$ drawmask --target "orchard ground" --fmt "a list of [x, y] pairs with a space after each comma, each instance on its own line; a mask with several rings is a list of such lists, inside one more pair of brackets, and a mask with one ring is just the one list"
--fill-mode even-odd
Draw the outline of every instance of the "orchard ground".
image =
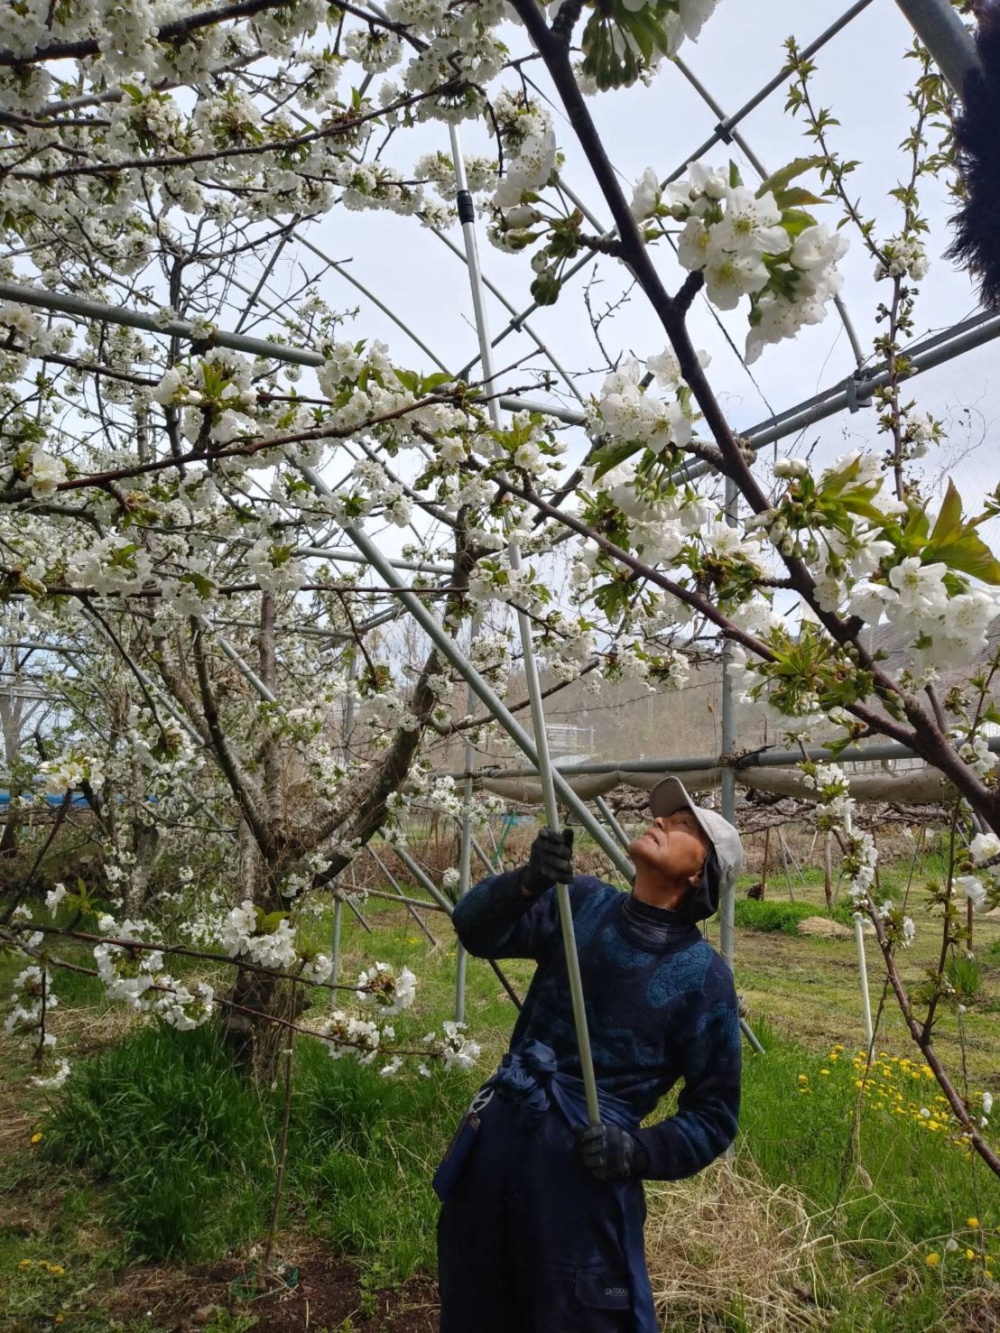
[[[251, 1089], [226, 1067], [207, 1032], [180, 1034], [134, 1022], [87, 978], [61, 974], [52, 1026], [76, 1067], [63, 1092], [47, 1095], [31, 1085], [29, 1062], [7, 1042], [0, 1096], [0, 1327], [7, 1333], [64, 1328], [100, 1333], [363, 1331], [418, 1333], [435, 1328], [433, 1167], [471, 1090], [500, 1055], [516, 1013], [487, 965], [471, 961], [466, 1017], [484, 1055], [477, 1073], [386, 1078], [347, 1059], [334, 1062], [308, 1038], [297, 1039], [287, 1172], [279, 1228], [267, 1280], [259, 1276], [273, 1192], [282, 1089]], [[797, 934], [781, 874], [771, 879], [765, 905], [739, 900], [737, 983], [767, 1054], [747, 1057], [742, 1125], [732, 1169], [720, 1164], [693, 1182], [649, 1186], [649, 1264], [666, 1329], [694, 1329], [993, 1330], [1000, 1328], [1000, 1192], [996, 1180], [953, 1139], [953, 1125], [906, 1034], [891, 995], [881, 1010], [875, 1062], [865, 1077], [858, 965], [853, 937], [825, 939]], [[403, 910], [371, 898], [365, 910], [377, 930], [371, 938], [345, 912], [343, 977], [350, 979], [375, 957], [409, 964], [419, 978], [418, 1002], [397, 1028], [416, 1037], [454, 1012], [455, 946], [449, 924], [438, 912], [424, 914], [439, 943], [433, 948]], [[1000, 919], [977, 917], [977, 963], [955, 972], [968, 1012], [942, 1019], [937, 1049], [974, 1104], [986, 1089], [1000, 1096]], [[906, 908], [917, 924], [916, 942], [904, 956], [904, 975], [911, 984], [938, 958], [940, 935], [924, 904], [923, 874], [913, 876]], [[824, 912], [821, 874], [791, 878], [796, 900]], [[884, 889], [901, 901], [911, 872], [903, 862], [882, 872]], [[868, 937], [873, 1009], [881, 1009], [880, 960]], [[504, 969], [522, 994], [532, 966], [512, 961]], [[307, 930], [328, 944], [331, 921], [319, 917]], [[0, 961], [4, 987], [21, 966], [8, 956]]]

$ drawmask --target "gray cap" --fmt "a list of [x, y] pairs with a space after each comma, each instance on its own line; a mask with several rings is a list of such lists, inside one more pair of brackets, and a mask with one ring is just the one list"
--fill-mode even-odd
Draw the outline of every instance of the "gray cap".
[[716, 911], [722, 890], [730, 888], [741, 872], [743, 860], [743, 850], [738, 830], [718, 813], [698, 806], [677, 777], [666, 777], [649, 792], [649, 808], [655, 818], [666, 817], [683, 808], [689, 809], [709, 842], [712, 850], [706, 863], [704, 906], [710, 909], [698, 915], [710, 915]]

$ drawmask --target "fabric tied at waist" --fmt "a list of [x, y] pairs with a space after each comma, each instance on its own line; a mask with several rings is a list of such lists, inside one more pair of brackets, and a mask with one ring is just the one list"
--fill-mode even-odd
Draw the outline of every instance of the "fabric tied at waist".
[[[495, 1088], [503, 1096], [519, 1103], [521, 1110], [532, 1118], [539, 1117], [555, 1105], [571, 1127], [586, 1127], [590, 1122], [584, 1083], [581, 1079], [560, 1071], [553, 1050], [543, 1042], [533, 1039], [527, 1042], [522, 1052], [505, 1054], [499, 1068], [485, 1086]], [[632, 1133], [638, 1128], [639, 1120], [629, 1105], [621, 1099], [598, 1090], [598, 1103], [602, 1123], [614, 1124]]]
[[[543, 1042], [531, 1039], [520, 1052], [505, 1055], [498, 1070], [485, 1084], [480, 1097], [494, 1092], [500, 1099], [513, 1103], [527, 1130], [531, 1133], [549, 1110], [556, 1109], [571, 1129], [584, 1128], [590, 1123], [583, 1080], [559, 1070], [554, 1052]], [[641, 1183], [636, 1180], [605, 1183], [609, 1207], [615, 1215], [622, 1256], [628, 1276], [628, 1288], [623, 1287], [619, 1298], [625, 1308], [631, 1308], [634, 1333], [658, 1333], [659, 1328], [644, 1258], [643, 1229], [645, 1210]], [[635, 1132], [640, 1120], [628, 1104], [613, 1095], [598, 1091], [598, 1103], [602, 1122], [616, 1125], [629, 1132]], [[579, 1280], [586, 1282], [591, 1275], [582, 1270]]]

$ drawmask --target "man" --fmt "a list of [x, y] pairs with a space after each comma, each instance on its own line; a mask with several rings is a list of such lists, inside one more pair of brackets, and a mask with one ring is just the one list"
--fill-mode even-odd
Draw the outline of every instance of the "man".
[[[629, 846], [637, 877], [629, 896], [590, 876], [572, 876], [572, 837], [543, 828], [524, 867], [487, 879], [469, 892], [456, 907], [453, 921], [462, 944], [476, 957], [533, 957], [538, 965], [500, 1069], [479, 1092], [434, 1181], [443, 1201], [438, 1233], [442, 1333], [659, 1333], [643, 1250], [645, 1207], [642, 1179], [680, 1179], [699, 1172], [727, 1148], [736, 1133], [740, 1092], [739, 1008], [730, 971], [694, 924], [716, 912], [721, 890], [734, 882], [743, 860], [736, 828], [715, 813], [696, 807], [678, 779], [667, 778], [650, 793], [653, 824]], [[568, 882], [602, 1119], [589, 1129], [556, 900], [555, 882]], [[675, 1114], [645, 1129], [638, 1126], [679, 1078], [684, 1082]]]

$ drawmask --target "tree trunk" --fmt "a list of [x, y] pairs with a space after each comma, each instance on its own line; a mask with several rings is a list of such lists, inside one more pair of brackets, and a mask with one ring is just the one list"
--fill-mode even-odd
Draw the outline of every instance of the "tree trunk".
[[[232, 986], [222, 1001], [221, 1029], [223, 1041], [234, 1061], [266, 1086], [273, 1081], [286, 1034], [280, 1019], [292, 1020], [293, 985], [280, 979], [243, 968], [238, 968]], [[238, 835], [237, 850], [240, 901], [249, 900], [267, 914], [282, 906], [273, 886], [273, 879], [248, 826], [242, 822]]]

